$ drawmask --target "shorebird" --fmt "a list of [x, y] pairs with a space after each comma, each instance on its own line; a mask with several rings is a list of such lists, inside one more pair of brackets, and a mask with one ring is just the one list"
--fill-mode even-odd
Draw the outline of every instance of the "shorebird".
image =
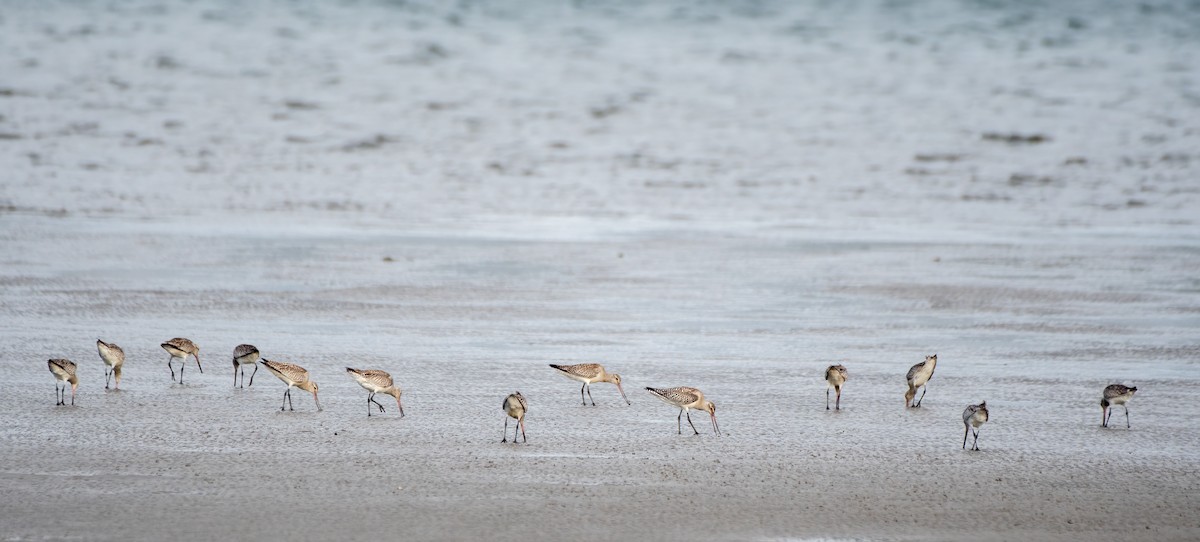
[[840, 411], [840, 400], [841, 388], [848, 376], [846, 368], [841, 364], [829, 366], [825, 372], [825, 379], [827, 382], [827, 402], [826, 407], [829, 411], [829, 388], [833, 388], [836, 392], [836, 409]]
[[502, 443], [507, 442], [507, 432], [508, 418], [513, 418], [517, 420], [516, 426], [514, 428], [514, 436], [513, 443], [517, 442], [516, 435], [519, 428], [523, 441], [527, 443], [527, 438], [525, 434], [524, 420], [527, 410], [527, 404], [526, 400], [520, 392], [516, 391], [506, 397], [502, 405], [502, 409], [506, 413], [504, 430]]
[[121, 373], [122, 367], [125, 357], [123, 350], [117, 345], [113, 343], [107, 343], [97, 338], [97, 346], [98, 352], [103, 361], [106, 365], [105, 371], [106, 381], [106, 385], [105, 389], [109, 389], [110, 376], [115, 379], [115, 388], [119, 390], [119, 386], [121, 379]]
[[[908, 390], [905, 395], [906, 407], [919, 408], [927, 389], [927, 383], [933, 375], [937, 362], [937, 354], [930, 356], [926, 356], [924, 361], [913, 366], [909, 370], [906, 376], [908, 386]], [[916, 389], [925, 386], [920, 398], [916, 400], [914, 405], [912, 401], [916, 394]]]
[[715, 435], [721, 436], [715, 413], [716, 405], [705, 399], [703, 394], [700, 390], [691, 387], [657, 388], [646, 387], [647, 390], [665, 402], [680, 409], [680, 413], [677, 418], [678, 428], [678, 434], [682, 434], [681, 421], [686, 412], [688, 421], [696, 435], [699, 434], [690, 418], [690, 410], [694, 409], [707, 411], [710, 415]]
[[161, 347], [171, 356], [168, 361], [168, 365], [171, 370], [173, 382], [175, 379], [174, 371], [171, 363], [176, 358], [181, 359], [181, 366], [180, 375], [178, 380], [181, 385], [183, 382], [183, 369], [186, 364], [186, 360], [189, 355], [195, 357], [196, 361], [201, 373], [204, 373], [198, 357], [199, 347], [189, 339], [183, 338], [174, 338], [161, 344]]
[[963, 422], [965, 426], [963, 444], [962, 446], [964, 450], [968, 433], [974, 427], [974, 438], [972, 451], [980, 451], [977, 445], [978, 435], [978, 430], [984, 423], [988, 421], [989, 413], [986, 404], [986, 400], [977, 405], [969, 405], [963, 412]]
[[309, 372], [301, 366], [289, 363], [261, 359], [261, 364], [282, 381], [288, 385], [284, 395], [284, 405], [280, 407], [282, 412], [285, 406], [293, 411], [290, 392], [293, 387], [307, 391], [313, 394], [318, 411], [323, 411], [318, 399], [318, 385], [309, 379]]
[[1111, 406], [1115, 405], [1119, 405], [1123, 406], [1127, 420], [1127, 428], [1130, 428], [1129, 416], [1127, 404], [1133, 397], [1138, 387], [1129, 387], [1119, 384], [1113, 384], [1108, 386], [1104, 389], [1100, 404], [1102, 408], [1102, 427], [1108, 427], [1108, 423], [1111, 417]]
[[258, 367], [257, 363], [260, 359], [260, 352], [255, 346], [247, 344], [241, 344], [234, 349], [232, 362], [234, 370], [234, 386], [238, 388], [238, 374], [240, 368], [243, 386], [245, 388], [244, 365], [249, 364], [254, 366], [249, 386], [251, 386]]
[[[587, 397], [591, 400], [590, 384], [600, 382], [609, 382], [615, 384], [627, 405], [631, 404], [623, 391], [620, 375], [613, 373], [607, 373], [602, 364], [589, 363], [585, 364], [565, 365], [550, 364], [549, 366], [555, 369], [565, 376], [569, 378], [583, 383], [581, 390], [581, 401], [584, 406], [588, 402], [583, 400], [585, 389], [587, 392]], [[594, 399], [591, 406], [595, 406]]]
[[375, 403], [381, 413], [385, 411], [383, 406], [373, 399], [376, 393], [380, 393], [393, 396], [396, 400], [401, 417], [405, 416], [401, 401], [402, 390], [396, 386], [390, 374], [381, 370], [362, 370], [346, 367], [346, 371], [357, 381], [359, 385], [368, 391], [367, 402], [367, 410], [369, 418], [371, 414], [371, 403]]
[[[65, 405], [65, 392], [67, 383], [71, 384], [72, 396], [72, 400], [71, 405], [74, 406], [76, 390], [78, 385], [78, 379], [76, 375], [76, 364], [66, 359], [48, 359], [48, 367], [56, 379], [56, 406], [61, 405]], [[58, 382], [64, 383], [60, 390]]]

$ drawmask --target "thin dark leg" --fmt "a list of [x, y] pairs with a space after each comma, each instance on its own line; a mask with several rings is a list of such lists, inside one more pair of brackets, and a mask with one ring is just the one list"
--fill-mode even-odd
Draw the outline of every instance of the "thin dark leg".
[[[254, 376], [257, 371], [258, 365], [256, 362], [255, 367], [253, 372], [252, 370], [252, 375], [250, 381], [251, 382], [247, 385], [252, 387]], [[244, 381], [244, 375], [243, 377], [243, 383]]]
[[915, 407], [920, 407], [923, 400], [923, 398], [927, 390], [927, 383], [922, 389], [922, 393], [920, 398], [919, 398], [914, 406]]
[[1127, 407], [1128, 406], [1123, 405], [1124, 409], [1125, 409], [1125, 413], [1127, 420], [1127, 429], [1131, 427], [1129, 419], [1129, 413]]
[[689, 424], [693, 429], [694, 433], [697, 435], [699, 434], [695, 427], [690, 418], [690, 411], [687, 411], [687, 418], [689, 422]]
[[57, 380], [55, 384], [56, 390], [56, 406], [62, 405], [63, 403], [60, 397], [60, 387], [58, 383], [58, 381]]
[[970, 429], [968, 425], [964, 424], [964, 436], [963, 441], [962, 448], [965, 449], [965, 444]]
[[587, 394], [588, 398], [591, 402], [591, 406], [596, 406], [592, 397], [590, 393], [590, 385], [586, 384], [585, 383], [585, 387], [587, 390]]
[[181, 365], [181, 369], [179, 373], [179, 382], [182, 386], [183, 382], [183, 378], [184, 370], [186, 366], [186, 357], [185, 360]]
[[370, 401], [374, 403], [378, 408], [380, 413], [381, 412], [385, 412], [385, 410], [384, 406], [374, 399], [375, 394], [373, 393], [372, 392]]
[[581, 392], [581, 404], [586, 407], [586, 400], [584, 397], [584, 391], [587, 386], [585, 382], [581, 387], [580, 394]]
[[367, 407], [368, 417], [372, 417], [371, 409], [371, 405], [372, 395], [369, 391], [367, 398], [367, 402], [366, 405]]
[[505, 424], [504, 431], [502, 435], [502, 443], [506, 443], [507, 441], [507, 432], [508, 416], [506, 416], [505, 419]]
[[974, 436], [973, 445], [973, 450], [975, 451], [979, 451], [979, 449], [977, 445], [978, 437], [978, 430], [974, 430], [973, 432]]
[[836, 388], [836, 410], [840, 410], [840, 386]]
[[829, 410], [830, 410], [829, 403], [829, 389], [827, 386], [826, 395], [826, 409]]
[[110, 371], [106, 367], [105, 371], [106, 381], [106, 385], [105, 389], [109, 389], [110, 375]]
[[681, 429], [681, 422], [684, 411], [684, 409], [682, 409], [677, 417], [677, 426], [678, 424], [677, 434], [681, 435], [682, 434]]
[[288, 401], [289, 411], [294, 411], [294, 407], [290, 393], [291, 388], [289, 387], [287, 391], [287, 397]]
[[283, 400], [281, 406], [281, 412], [285, 411], [287, 400], [288, 395], [288, 391], [290, 391], [290, 387], [285, 393], [283, 396]]
[[172, 364], [173, 358], [173, 357], [168, 359], [168, 366], [171, 372], [173, 382], [177, 380], [176, 379]]

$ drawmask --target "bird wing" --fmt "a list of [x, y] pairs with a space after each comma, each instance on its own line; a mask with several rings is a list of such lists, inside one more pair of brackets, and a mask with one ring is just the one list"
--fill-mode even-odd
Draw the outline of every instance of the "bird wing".
[[911, 381], [919, 370], [921, 370], [925, 365], [927, 363], [923, 361], [912, 366], [909, 370], [906, 375], [906, 379]]
[[103, 357], [107, 358], [111, 357], [113, 362], [118, 364], [123, 363], [125, 356], [122, 348], [113, 343], [107, 343], [98, 339], [97, 342], [98, 349]]
[[239, 359], [249, 355], [259, 353], [259, 350], [255, 346], [247, 344], [241, 344], [236, 347], [233, 353], [234, 359]]
[[184, 338], [174, 338], [162, 343], [162, 346], [165, 350], [168, 346], [189, 354], [196, 352], [196, 347], [194, 343], [188, 339]]
[[698, 389], [690, 387], [679, 387], [662, 389], [650, 388], [645, 388], [664, 401], [674, 405], [679, 406], [695, 403], [704, 396]]
[[565, 365], [560, 365], [550, 364], [551, 367], [565, 374], [585, 378], [597, 378], [604, 370], [602, 364], [592, 363], [585, 364]]
[[284, 380], [291, 380], [296, 383], [304, 382], [308, 380], [309, 376], [309, 372], [301, 366], [289, 363], [267, 360], [262, 360], [262, 364], [278, 377]]
[[394, 381], [390, 374], [385, 371], [379, 370], [364, 370], [354, 369], [347, 367], [347, 371], [357, 381], [361, 383], [369, 383], [378, 387], [383, 388], [391, 387]]
[[48, 365], [49, 369], [56, 374], [61, 374], [69, 376], [75, 375], [76, 369], [76, 364], [66, 359], [48, 359]]
[[1103, 392], [1103, 397], [1106, 399], [1110, 399], [1124, 395], [1130, 392], [1127, 386], [1119, 384], [1113, 384], [1106, 387]]

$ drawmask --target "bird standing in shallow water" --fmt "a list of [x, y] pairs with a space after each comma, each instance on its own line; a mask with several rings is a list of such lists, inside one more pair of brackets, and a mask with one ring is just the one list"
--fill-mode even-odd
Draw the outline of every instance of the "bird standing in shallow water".
[[1129, 387], [1119, 384], [1113, 384], [1108, 386], [1104, 389], [1100, 404], [1102, 408], [1102, 427], [1108, 427], [1108, 423], [1111, 417], [1111, 406], [1115, 405], [1119, 405], [1123, 406], [1127, 420], [1127, 428], [1130, 428], [1129, 416], [1127, 404], [1133, 397], [1138, 387]]
[[716, 435], [721, 436], [715, 415], [716, 405], [706, 399], [700, 390], [691, 387], [657, 388], [646, 387], [647, 390], [663, 401], [680, 409], [680, 413], [677, 418], [678, 434], [682, 434], [681, 425], [681, 419], [685, 414], [695, 434], [699, 434], [690, 418], [690, 410], [694, 409], [708, 411]]
[[105, 389], [109, 389], [110, 377], [115, 378], [115, 388], [119, 390], [122, 368], [125, 357], [123, 350], [117, 345], [113, 343], [107, 343], [102, 340], [98, 339], [97, 344], [98, 353], [106, 365], [105, 373], [106, 379], [106, 385]]
[[254, 365], [254, 370], [252, 373], [249, 386], [251, 386], [258, 367], [257, 363], [260, 359], [260, 352], [255, 346], [247, 344], [241, 344], [236, 347], [233, 353], [234, 381], [234, 386], [237, 387], [238, 373], [240, 368], [243, 386], [245, 386], [244, 365], [249, 364]]
[[171, 371], [173, 381], [175, 381], [175, 377], [173, 368], [171, 364], [175, 358], [181, 359], [181, 368], [178, 381], [181, 385], [183, 382], [183, 370], [186, 365], [186, 360], [189, 355], [195, 357], [200, 372], [203, 373], [202, 366], [198, 357], [199, 347], [189, 339], [183, 338], [174, 338], [161, 344], [161, 347], [171, 356], [168, 361], [168, 365]]
[[964, 450], [968, 432], [974, 427], [974, 432], [973, 451], [980, 451], [977, 445], [978, 437], [978, 429], [984, 423], [988, 421], [989, 413], [986, 404], [986, 400], [977, 405], [970, 405], [963, 411], [963, 421], [965, 426], [963, 444], [962, 446]]
[[[615, 384], [623, 399], [630, 405], [629, 401], [622, 388], [620, 374], [608, 373], [601, 364], [589, 363], [587, 364], [565, 365], [550, 364], [550, 366], [569, 378], [583, 383], [581, 390], [581, 401], [584, 406], [588, 403], [583, 400], [585, 388], [589, 399], [591, 399], [590, 384], [600, 382], [609, 382]], [[594, 399], [591, 406], [595, 406]]]
[[309, 372], [299, 365], [262, 359], [261, 364], [282, 381], [288, 385], [284, 395], [284, 406], [280, 406], [283, 412], [285, 406], [293, 411], [290, 390], [295, 387], [312, 393], [318, 412], [323, 410], [318, 399], [318, 385], [309, 379]]
[[402, 390], [394, 384], [393, 379], [389, 373], [381, 370], [362, 370], [346, 367], [346, 371], [357, 381], [359, 385], [368, 391], [367, 402], [367, 408], [368, 416], [371, 417], [371, 403], [375, 403], [381, 413], [385, 411], [383, 406], [373, 399], [376, 393], [380, 393], [392, 396], [396, 399], [401, 418], [405, 416], [401, 401]]
[[[927, 383], [933, 375], [937, 362], [937, 355], [926, 356], [926, 360], [911, 367], [906, 376], [908, 386], [908, 390], [905, 395], [906, 407], [919, 408], [927, 389]], [[914, 405], [912, 401], [916, 394], [916, 389], [925, 386], [920, 398], [916, 400]]]
[[502, 405], [502, 408], [506, 414], [504, 431], [502, 439], [502, 443], [507, 442], [507, 432], [508, 418], [513, 418], [517, 420], [517, 424], [514, 428], [514, 436], [513, 443], [517, 442], [516, 434], [519, 427], [523, 442], [527, 442], [527, 438], [525, 434], [524, 420], [527, 410], [527, 404], [526, 400], [520, 392], [516, 391], [506, 397]]
[[[66, 359], [48, 359], [48, 367], [56, 379], [56, 406], [61, 405], [65, 405], [65, 394], [67, 382], [71, 385], [72, 397], [71, 405], [75, 405], [75, 396], [78, 383], [78, 379], [76, 375], [76, 364]], [[58, 382], [64, 383], [60, 390]]]
[[836, 409], [840, 411], [840, 401], [841, 387], [848, 378], [848, 374], [846, 368], [840, 365], [832, 365], [828, 367], [825, 373], [825, 379], [827, 382], [827, 400], [826, 409], [830, 411], [829, 404], [829, 388], [833, 388], [836, 392]]

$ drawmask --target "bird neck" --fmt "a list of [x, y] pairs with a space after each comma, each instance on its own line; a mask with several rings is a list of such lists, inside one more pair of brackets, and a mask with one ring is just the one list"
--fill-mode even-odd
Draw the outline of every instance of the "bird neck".
[[307, 382], [300, 383], [295, 385], [296, 388], [301, 389], [310, 393], [314, 391], [314, 383], [311, 381], [305, 381]]

